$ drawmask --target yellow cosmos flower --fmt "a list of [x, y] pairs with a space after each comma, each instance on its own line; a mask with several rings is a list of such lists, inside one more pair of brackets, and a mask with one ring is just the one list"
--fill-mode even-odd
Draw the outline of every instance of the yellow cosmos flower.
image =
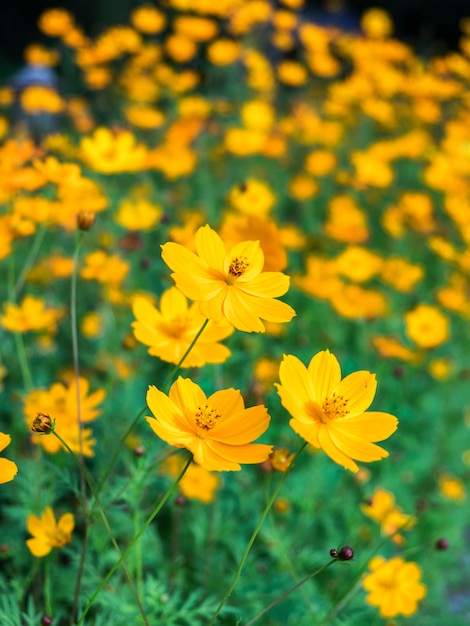
[[171, 445], [189, 450], [194, 455], [194, 461], [209, 471], [237, 471], [241, 469], [240, 463], [249, 464], [261, 463], [267, 459], [272, 449], [270, 445], [250, 443], [265, 432], [270, 422], [270, 417], [263, 405], [245, 408], [243, 399], [239, 391], [234, 389], [220, 390], [207, 397], [199, 386], [190, 380], [179, 377], [172, 386], [168, 396], [154, 386], [150, 386], [147, 395], [147, 403], [155, 417], [146, 417], [147, 421], [156, 435]]
[[[3, 484], [12, 480], [18, 472], [18, 468], [14, 462], [4, 458], [0, 458], [0, 484]], [[10, 444], [11, 440], [11, 436], [0, 432], [0, 453]]]
[[366, 602], [379, 608], [381, 616], [385, 618], [391, 618], [398, 615], [411, 616], [417, 611], [419, 601], [426, 596], [426, 586], [420, 582], [421, 570], [416, 563], [404, 561], [400, 556], [387, 561], [382, 556], [376, 556], [369, 563], [370, 572], [363, 580], [363, 587], [370, 593], [366, 597]]
[[283, 405], [294, 418], [289, 422], [294, 431], [315, 447], [320, 448], [337, 463], [354, 472], [359, 469], [353, 459], [366, 462], [374, 461], [388, 456], [388, 452], [373, 443], [387, 438], [396, 430], [398, 421], [396, 417], [387, 413], [377, 412], [365, 412], [373, 400], [376, 389], [375, 375], [367, 371], [360, 371], [351, 374], [342, 380], [340, 366], [335, 356], [326, 350], [314, 355], [307, 369], [298, 358], [292, 355], [285, 355], [281, 364], [279, 374], [281, 383], [276, 385]]
[[36, 332], [47, 331], [52, 333], [56, 331], [58, 322], [64, 314], [65, 310], [61, 307], [53, 308], [46, 308], [45, 301], [40, 298], [35, 298], [34, 296], [26, 295], [19, 306], [9, 302], [4, 303], [5, 314], [0, 319], [0, 325], [12, 332], [25, 332], [32, 331]]
[[361, 505], [362, 512], [367, 516], [380, 524], [383, 535], [393, 535], [393, 540], [396, 544], [401, 545], [405, 542], [402, 535], [396, 532], [400, 529], [407, 529], [416, 524], [416, 517], [406, 514], [395, 503], [395, 499], [392, 493], [384, 489], [379, 488], [374, 493], [371, 499], [367, 502]]
[[[143, 296], [136, 296], [133, 301], [133, 310], [136, 320], [132, 325], [134, 335], [139, 342], [149, 346], [148, 353], [165, 361], [177, 364], [186, 352], [205, 320], [199, 311], [199, 307], [196, 303], [189, 307], [186, 298], [176, 287], [172, 287], [163, 293], [160, 302], [160, 311]], [[232, 327], [217, 327], [213, 323], [209, 323], [184, 361], [182, 367], [201, 367], [207, 363], [223, 363], [231, 354], [230, 349], [217, 343], [234, 332]]]
[[162, 256], [165, 262], [173, 271], [172, 277], [175, 281], [176, 285], [188, 298], [200, 302], [201, 314], [217, 323], [228, 322], [238, 329], [247, 332], [264, 332], [265, 328], [261, 319], [274, 322], [289, 322], [296, 313], [289, 305], [273, 299], [287, 292], [289, 285], [289, 277], [279, 272], [263, 272], [264, 256], [258, 241], [247, 241], [236, 244], [228, 253], [222, 240], [216, 232], [207, 225], [198, 229], [195, 238], [197, 255], [180, 245], [172, 242], [162, 245]]
[[72, 534], [75, 524], [73, 513], [67, 513], [61, 516], [57, 523], [54, 513], [51, 507], [47, 507], [40, 517], [33, 515], [29, 515], [27, 519], [27, 530], [34, 537], [27, 540], [26, 544], [32, 554], [37, 557], [41, 557], [50, 553], [53, 548], [59, 548], [64, 546], [71, 542], [72, 538]]

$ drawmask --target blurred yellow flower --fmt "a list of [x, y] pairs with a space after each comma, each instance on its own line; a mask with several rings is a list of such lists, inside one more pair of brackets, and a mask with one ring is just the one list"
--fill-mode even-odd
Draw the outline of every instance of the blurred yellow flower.
[[315, 447], [320, 448], [335, 462], [356, 473], [359, 469], [354, 460], [369, 462], [388, 457], [388, 452], [373, 443], [388, 438], [396, 430], [398, 422], [396, 417], [387, 413], [372, 411], [366, 412], [374, 397], [377, 385], [375, 375], [367, 371], [360, 371], [351, 374], [342, 380], [340, 366], [334, 355], [327, 350], [316, 354], [310, 361], [308, 368], [294, 355], [284, 355], [279, 371], [280, 383], [276, 385], [282, 404], [292, 416], [289, 423], [293, 430]]
[[114, 134], [109, 128], [101, 127], [94, 131], [94, 135], [82, 138], [80, 146], [82, 158], [91, 168], [101, 173], [108, 174], [112, 174], [120, 172], [133, 172], [143, 168], [147, 155], [147, 149], [144, 144], [138, 143], [134, 135], [129, 131], [122, 131]]
[[45, 300], [28, 295], [23, 298], [22, 302], [18, 305], [8, 302], [4, 303], [5, 314], [0, 319], [0, 324], [7, 330], [14, 332], [26, 332], [30, 331], [39, 332], [43, 331], [48, 332], [55, 332], [57, 328], [57, 323], [63, 316], [66, 310], [62, 307], [50, 307], [46, 308]]
[[[179, 484], [179, 488], [183, 496], [190, 499], [194, 499], [207, 504], [211, 503], [215, 498], [215, 493], [220, 484], [220, 480], [219, 476], [199, 465], [192, 463], [188, 468], [181, 480]], [[166, 460], [162, 469], [170, 475], [176, 478], [180, 473], [183, 468], [184, 463], [180, 456], [171, 456]]]
[[417, 520], [414, 516], [408, 515], [402, 512], [401, 508], [395, 504], [395, 499], [392, 493], [382, 488], [377, 488], [370, 500], [361, 505], [361, 509], [364, 514], [373, 520], [380, 524], [382, 533], [387, 536], [393, 535], [393, 541], [400, 545], [404, 543], [404, 538], [398, 531], [402, 529], [407, 530], [416, 524]]
[[286, 293], [289, 287], [289, 277], [279, 272], [263, 272], [264, 256], [258, 241], [247, 241], [236, 244], [231, 250], [227, 251], [221, 237], [207, 225], [198, 229], [195, 240], [197, 255], [177, 243], [170, 242], [162, 245], [162, 258], [173, 271], [172, 277], [175, 281], [176, 285], [187, 297], [199, 302], [202, 314], [216, 323], [231, 323], [235, 328], [248, 332], [264, 332], [265, 328], [261, 320], [276, 322], [289, 322], [296, 313], [289, 305], [274, 299]]
[[407, 562], [399, 556], [387, 561], [382, 556], [376, 556], [369, 563], [370, 573], [363, 578], [362, 585], [368, 593], [366, 600], [370, 605], [378, 607], [381, 616], [385, 618], [392, 618], [399, 615], [412, 616], [418, 609], [418, 602], [426, 596], [426, 587], [421, 581], [421, 570], [415, 562]]
[[74, 19], [71, 13], [65, 9], [61, 8], [51, 8], [43, 12], [39, 17], [38, 26], [43, 33], [51, 37], [61, 37], [74, 27]]
[[33, 515], [29, 515], [27, 519], [27, 530], [34, 537], [26, 540], [26, 544], [33, 556], [40, 557], [46, 556], [55, 548], [60, 548], [70, 543], [72, 539], [72, 535], [75, 525], [74, 517], [72, 513], [64, 513], [57, 522], [52, 507], [47, 507], [40, 517]]
[[[2, 457], [0, 460], [0, 485], [13, 480], [18, 471], [17, 465], [14, 462]], [[11, 440], [10, 435], [0, 432], [0, 453], [10, 444]]]
[[115, 221], [122, 227], [132, 231], [146, 231], [150, 230], [158, 223], [161, 218], [163, 211], [161, 207], [142, 198], [141, 199], [131, 200], [127, 199], [122, 201], [119, 205], [117, 212], [115, 216]]
[[144, 4], [134, 9], [130, 15], [130, 22], [136, 29], [145, 34], [155, 34], [160, 32], [165, 28], [166, 22], [166, 17], [164, 13], [150, 4]]
[[154, 386], [150, 386], [147, 395], [147, 403], [155, 417], [146, 417], [147, 421], [156, 435], [171, 445], [189, 450], [193, 455], [195, 462], [209, 471], [236, 471], [241, 469], [240, 463], [253, 464], [264, 462], [271, 452], [272, 446], [268, 445], [250, 443], [265, 432], [269, 424], [270, 418], [265, 407], [260, 405], [246, 409], [240, 391], [234, 389], [220, 390], [207, 397], [199, 386], [190, 380], [179, 377], [172, 386], [168, 396]]
[[55, 114], [59, 113], [63, 110], [65, 105], [64, 102], [57, 92], [53, 89], [48, 87], [37, 85], [25, 87], [20, 96], [20, 103], [22, 107], [26, 112], [31, 114], [48, 113]]
[[265, 217], [268, 215], [276, 201], [276, 196], [268, 184], [257, 179], [250, 178], [245, 181], [233, 187], [230, 191], [228, 196], [228, 200], [231, 206], [243, 213], [260, 217]]
[[415, 308], [404, 315], [406, 335], [421, 348], [433, 348], [447, 341], [450, 335], [449, 330], [449, 321], [447, 317], [443, 315], [437, 307], [425, 304], [418, 304]]
[[240, 56], [240, 44], [234, 40], [228, 39], [218, 39], [210, 44], [207, 49], [207, 57], [212, 64], [222, 66], [229, 65], [235, 62]]
[[449, 474], [442, 474], [439, 478], [438, 484], [440, 493], [446, 498], [457, 502], [461, 502], [465, 501], [466, 497], [466, 491], [464, 483], [458, 478]]
[[[148, 299], [142, 296], [134, 296], [133, 301], [133, 312], [136, 319], [132, 324], [134, 335], [137, 340], [149, 347], [148, 353], [165, 361], [178, 364], [201, 328], [205, 320], [204, 316], [199, 312], [199, 305], [195, 303], [189, 306], [185, 296], [174, 286], [162, 293], [159, 311]], [[233, 327], [217, 327], [213, 323], [209, 323], [184, 361], [182, 367], [201, 367], [207, 363], [224, 363], [231, 354], [230, 350], [219, 342], [233, 333]]]

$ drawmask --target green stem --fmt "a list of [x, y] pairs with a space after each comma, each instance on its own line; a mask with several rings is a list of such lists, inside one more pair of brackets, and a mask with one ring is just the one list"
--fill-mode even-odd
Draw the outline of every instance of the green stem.
[[33, 382], [31, 372], [29, 366], [25, 347], [23, 334], [19, 332], [14, 332], [15, 339], [16, 349], [19, 361], [23, 379], [24, 386], [29, 392], [33, 387]]
[[179, 370], [199, 338], [205, 329], [210, 320], [206, 319], [186, 351], [179, 361], [170, 372], [164, 382], [163, 386], [163, 390], [167, 391], [167, 387], [171, 382], [174, 377]]
[[244, 625], [246, 626], [250, 626], [255, 623], [258, 619], [264, 615], [275, 606], [311, 579], [325, 570], [337, 561], [334, 559], [322, 566], [307, 576], [295, 585], [282, 594], [253, 618]]
[[45, 611], [47, 615], [51, 616], [53, 614], [52, 610], [51, 595], [51, 559], [53, 555], [49, 554], [46, 559], [45, 566], [44, 594], [45, 607]]
[[12, 295], [15, 301], [23, 287], [28, 274], [35, 262], [46, 232], [47, 230], [47, 225], [43, 225], [36, 231], [36, 235], [35, 237], [20, 274], [13, 289]]
[[267, 504], [259, 520], [257, 525], [252, 534], [243, 554], [232, 582], [217, 608], [216, 611], [208, 625], [209, 626], [213, 626], [217, 617], [221, 611], [235, 587], [242, 572], [245, 563], [252, 546], [268, 514], [295, 462], [300, 454], [308, 444], [304, 442], [297, 452], [288, 468], [284, 473]]
[[[123, 553], [121, 551], [110, 526], [102, 505], [99, 498], [93, 478], [89, 473], [86, 467], [81, 461], [79, 457], [73, 452], [68, 444], [57, 432], [53, 431], [53, 435], [57, 438], [72, 456], [80, 468], [94, 498], [102, 519], [104, 525], [109, 535], [114, 547], [120, 558], [117, 565], [116, 569], [122, 564], [125, 573], [143, 619], [146, 626], [150, 626], [145, 613], [134, 583], [124, 559], [128, 552], [129, 548]], [[131, 546], [134, 545], [132, 541]]]
[[168, 490], [147, 519], [142, 527], [134, 537], [126, 549], [122, 554], [120, 558], [105, 576], [96, 590], [89, 600], [76, 626], [81, 626], [89, 610], [97, 597], [101, 592], [108, 581], [131, 551], [144, 532], [160, 511], [168, 499], [172, 494], [174, 492], [189, 466], [192, 460], [192, 454], [180, 473], [172, 485]]

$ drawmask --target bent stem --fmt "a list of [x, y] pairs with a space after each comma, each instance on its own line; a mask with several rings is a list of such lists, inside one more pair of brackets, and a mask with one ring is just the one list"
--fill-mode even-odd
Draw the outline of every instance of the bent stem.
[[258, 619], [264, 615], [269, 611], [275, 606], [299, 588], [308, 581], [325, 570], [338, 560], [337, 559], [333, 559], [310, 574], [300, 581], [295, 585], [282, 594], [253, 618], [244, 625], [246, 626], [250, 626], [255, 623]]
[[118, 565], [122, 563], [123, 569], [127, 578], [138, 607], [142, 617], [146, 626], [150, 626], [148, 621], [133, 580], [128, 568], [124, 560], [125, 556], [121, 551], [113, 533], [99, 498], [93, 478], [88, 471], [86, 467], [81, 460], [71, 449], [67, 443], [56, 431], [51, 432], [69, 452], [79, 466], [82, 474], [87, 483], [94, 498], [102, 519], [104, 525], [106, 529], [114, 547], [120, 558]]
[[304, 442], [297, 452], [288, 468], [284, 473], [267, 504], [250, 538], [243, 554], [232, 582], [217, 608], [216, 611], [208, 625], [209, 626], [213, 626], [217, 617], [221, 611], [234, 589], [242, 572], [244, 566], [249, 553], [254, 542], [268, 514], [295, 462], [300, 454], [308, 444]]
[[134, 537], [126, 549], [115, 564], [105, 576], [96, 590], [89, 600], [76, 626], [81, 626], [89, 610], [97, 597], [101, 592], [111, 577], [123, 562], [147, 528], [151, 523], [163, 507], [166, 502], [175, 490], [186, 472], [192, 460], [192, 455], [190, 455], [187, 462], [174, 482], [157, 505], [145, 522], [141, 528]]

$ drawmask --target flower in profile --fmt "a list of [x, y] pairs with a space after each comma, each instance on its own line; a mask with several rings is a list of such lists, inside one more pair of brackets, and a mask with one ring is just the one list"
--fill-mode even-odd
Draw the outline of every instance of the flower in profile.
[[[4, 458], [0, 458], [0, 485], [13, 480], [18, 471], [18, 468], [14, 462]], [[10, 435], [0, 432], [0, 453], [10, 444], [11, 440]]]
[[400, 545], [404, 543], [404, 539], [402, 535], [396, 531], [403, 529], [408, 529], [416, 523], [417, 519], [413, 516], [405, 514], [395, 503], [395, 499], [393, 494], [384, 489], [379, 488], [374, 493], [371, 499], [367, 502], [361, 505], [362, 512], [367, 516], [380, 524], [383, 535], [393, 535], [393, 541]]
[[398, 421], [392, 414], [366, 410], [370, 405], [374, 397], [377, 383], [374, 375], [367, 371], [354, 372], [342, 380], [339, 362], [329, 349], [318, 353], [312, 358], [307, 369], [298, 358], [292, 355], [284, 355], [279, 372], [281, 384], [276, 385], [282, 404], [292, 416], [290, 424], [294, 431], [315, 447], [320, 448], [335, 462], [354, 472], [359, 470], [355, 460], [366, 462], [378, 460], [388, 456], [388, 452], [373, 443], [387, 438], [396, 430]]
[[381, 616], [385, 618], [392, 618], [399, 615], [412, 616], [418, 609], [418, 602], [426, 596], [426, 586], [420, 582], [421, 576], [421, 570], [415, 562], [406, 562], [402, 557], [396, 557], [388, 561], [378, 555], [369, 562], [370, 573], [363, 580], [362, 585], [369, 593], [366, 597], [366, 602], [379, 608]]
[[33, 515], [29, 515], [27, 519], [27, 530], [34, 537], [27, 540], [26, 544], [31, 553], [37, 557], [41, 557], [50, 553], [53, 548], [60, 548], [70, 543], [72, 539], [72, 534], [75, 524], [73, 513], [64, 513], [57, 522], [52, 507], [47, 507], [40, 517]]
[[200, 303], [201, 313], [207, 318], [219, 324], [231, 323], [237, 329], [247, 332], [265, 332], [265, 327], [261, 320], [276, 322], [289, 322], [296, 313], [289, 305], [274, 299], [287, 292], [289, 285], [289, 277], [280, 272], [263, 272], [264, 256], [258, 241], [245, 241], [237, 244], [228, 252], [222, 240], [216, 232], [207, 225], [196, 231], [195, 243], [197, 254], [178, 244], [171, 242], [162, 245], [162, 256], [165, 262], [173, 271], [172, 277], [175, 281], [177, 287], [189, 298]]
[[[133, 300], [133, 310], [136, 320], [132, 323], [135, 339], [149, 347], [148, 353], [170, 363], [179, 363], [204, 323], [205, 318], [199, 311], [197, 302], [189, 306], [186, 297], [174, 286], [162, 293], [159, 311], [145, 296], [136, 296]], [[207, 363], [223, 363], [231, 354], [229, 349], [218, 342], [232, 334], [233, 330], [231, 326], [221, 327], [209, 322], [183, 363], [182, 367], [201, 367]]]
[[267, 459], [272, 449], [270, 445], [250, 443], [265, 432], [269, 424], [270, 418], [266, 408], [262, 405], [245, 408], [243, 399], [239, 391], [232, 388], [218, 391], [207, 397], [199, 386], [190, 380], [179, 377], [172, 386], [168, 396], [154, 386], [150, 386], [147, 395], [147, 403], [154, 416], [145, 418], [156, 435], [171, 445], [189, 450], [193, 455], [195, 462], [209, 471], [236, 471], [241, 469], [240, 463], [249, 464], [261, 463]]

